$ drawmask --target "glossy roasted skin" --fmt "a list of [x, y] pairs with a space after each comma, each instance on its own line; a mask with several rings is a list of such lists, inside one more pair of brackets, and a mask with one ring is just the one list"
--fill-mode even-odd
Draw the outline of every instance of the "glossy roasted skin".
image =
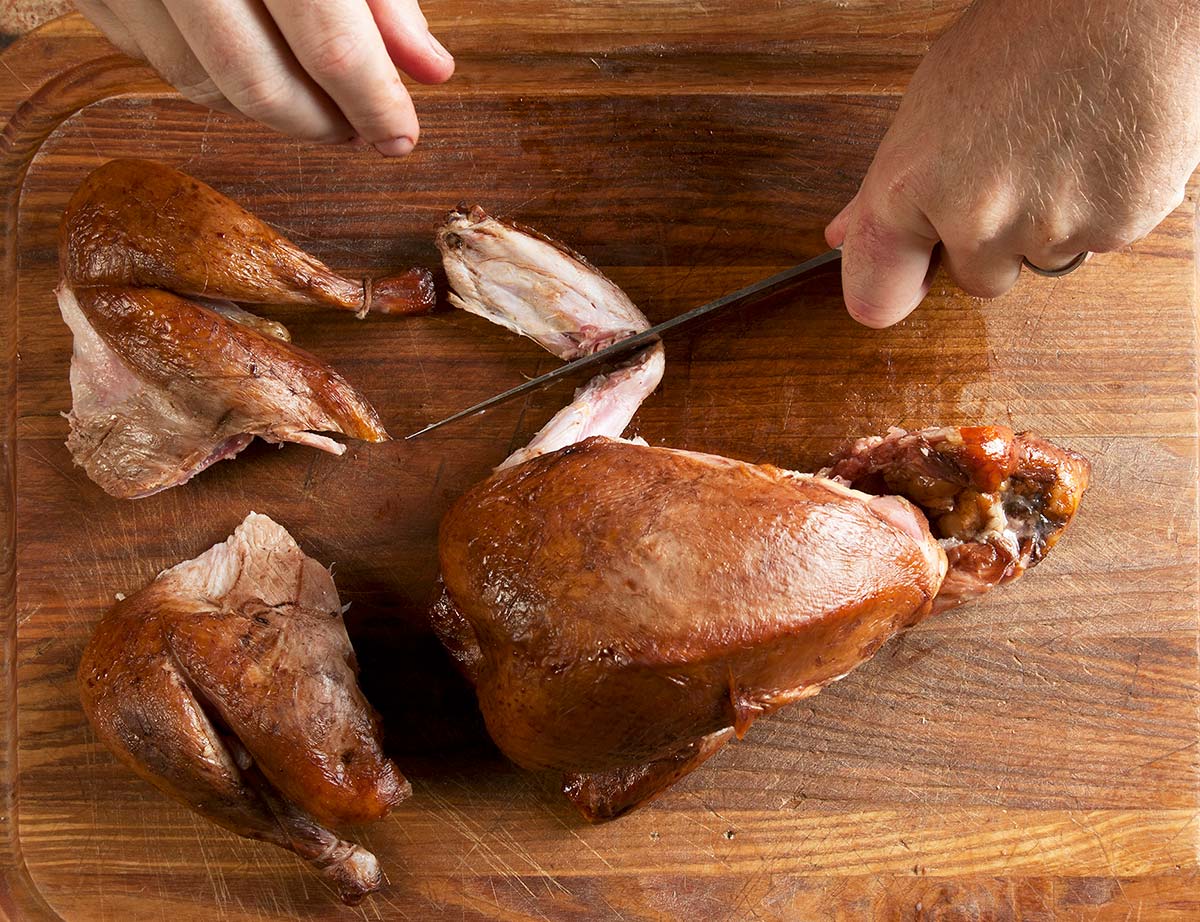
[[734, 737], [734, 728], [726, 728], [686, 744], [670, 754], [659, 759], [604, 772], [584, 773], [564, 772], [562, 789], [564, 794], [589, 822], [597, 823], [616, 819], [654, 799], [672, 785], [699, 767]]
[[63, 278], [75, 288], [91, 285], [167, 289], [183, 295], [248, 303], [301, 304], [367, 313], [424, 313], [433, 307], [435, 296], [432, 275], [422, 268], [379, 280], [349, 279], [332, 271], [234, 202], [194, 178], [157, 162], [127, 159], [111, 161], [92, 172], [72, 197], [59, 228], [60, 265]]
[[216, 461], [237, 453], [256, 435], [277, 442], [299, 442], [334, 453], [343, 453], [345, 447], [317, 432], [336, 432], [375, 443], [388, 437], [373, 407], [333, 369], [299, 347], [206, 307], [161, 290], [97, 288], [60, 293], [60, 306], [75, 335], [75, 356], [71, 370], [73, 397], [68, 448], [90, 478], [111, 494], [125, 499], [149, 495], [186, 481]]
[[733, 460], [596, 438], [500, 472], [462, 498], [443, 520], [440, 541], [441, 571], [449, 597], [471, 628], [481, 651], [476, 685], [488, 730], [504, 752], [524, 767], [583, 772], [607, 771], [669, 756], [684, 743], [730, 726], [742, 734], [758, 716], [815, 692], [868, 658], [886, 638], [927, 615], [944, 573], [945, 560], [919, 512], [901, 500], [856, 495], [835, 484]]
[[410, 793], [408, 783], [381, 750], [379, 721], [357, 686], [354, 655], [342, 623], [340, 602], [329, 571], [303, 553], [284, 529], [269, 518], [251, 513], [229, 540], [172, 569], [110, 610], [99, 623], [84, 653], [78, 672], [83, 707], [99, 739], [124, 763], [156, 787], [212, 821], [243, 836], [275, 843], [307, 860], [351, 903], [380, 886], [382, 877], [374, 855], [332, 833], [321, 824], [359, 823], [381, 817]]
[[522, 766], [563, 770], [564, 791], [589, 820], [612, 819], [652, 798], [706, 760], [758, 717], [816, 692], [869, 658], [888, 639], [930, 614], [974, 598], [1019, 576], [1043, 558], [1072, 520], [1088, 482], [1087, 460], [1029, 434], [998, 427], [951, 427], [861, 440], [840, 453], [822, 477], [600, 437], [505, 469], [466, 494], [444, 518], [439, 546], [445, 590], [432, 622], [463, 671], [474, 683], [489, 730], [502, 750]]
[[[862, 439], [847, 447], [819, 477], [618, 438], [664, 372], [661, 344], [586, 385], [531, 441], [458, 502], [444, 518], [439, 542], [444, 591], [431, 612], [431, 624], [477, 693], [489, 729], [501, 749], [522, 766], [562, 770], [564, 793], [590, 821], [612, 819], [653, 798], [708, 759], [763, 714], [818, 691], [870, 657], [890, 637], [927, 616], [1016, 578], [1043, 557], [1072, 518], [1087, 485], [1087, 460], [1037, 438], [1000, 427], [942, 428]], [[475, 209], [453, 213], [438, 237], [455, 305], [532, 338], [557, 356], [570, 359], [647, 325], [646, 318], [613, 283], [567, 247]]]
[[300, 303], [358, 311], [413, 312], [432, 306], [432, 281], [427, 271], [373, 282], [340, 277], [211, 188], [162, 164], [124, 159], [93, 171], [72, 199], [60, 227], [60, 311], [73, 333], [71, 433], [67, 443], [77, 463], [109, 494], [124, 498], [140, 498], [183, 483], [215, 462], [236, 455], [256, 436], [275, 442], [296, 442], [340, 455], [346, 448], [323, 432], [377, 442], [389, 437], [366, 399], [326, 364], [295, 346], [282, 325], [247, 312], [232, 302]]

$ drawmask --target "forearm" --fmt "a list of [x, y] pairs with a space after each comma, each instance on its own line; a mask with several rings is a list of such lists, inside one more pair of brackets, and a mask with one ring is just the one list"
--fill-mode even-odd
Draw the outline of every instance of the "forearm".
[[[1181, 174], [1191, 174], [1200, 159], [1200, 125], [1194, 116], [1200, 108], [1200, 0], [979, 0], [966, 15], [962, 40], [979, 55], [968, 55], [960, 80], [979, 109], [992, 108], [992, 121], [1004, 129], [998, 133], [968, 122], [960, 127], [964, 137], [984, 138], [1011, 151], [1014, 159], [1044, 166], [1045, 175], [1076, 174], [1079, 190], [1127, 189], [1106, 205], [1112, 210], [1131, 204], [1139, 208], [1160, 187], [1179, 183]], [[1009, 25], [1019, 25], [1023, 35], [1064, 35], [1064, 41], [1039, 41], [1032, 47], [1015, 47], [1011, 35], [997, 36]], [[1006, 47], [1001, 75], [985, 73], [997, 63], [987, 49], [1000, 40]], [[1066, 189], [1039, 189], [1039, 197], [1062, 196]]]

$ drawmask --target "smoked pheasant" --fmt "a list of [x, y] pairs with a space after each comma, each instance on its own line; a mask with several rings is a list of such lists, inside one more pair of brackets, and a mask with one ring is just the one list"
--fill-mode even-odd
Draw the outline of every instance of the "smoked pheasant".
[[355, 657], [342, 621], [342, 608], [330, 572], [300, 549], [285, 529], [266, 516], [251, 513], [226, 541], [166, 571], [141, 590], [118, 602], [98, 623], [77, 670], [83, 708], [98, 738], [132, 771], [199, 814], [244, 837], [266, 841], [296, 853], [336, 888], [344, 901], [352, 904], [381, 885], [382, 875], [374, 855], [324, 827], [379, 819], [410, 793], [409, 784], [382, 751], [380, 722], [357, 686]]
[[346, 448], [323, 432], [379, 443], [388, 437], [374, 409], [349, 383], [322, 361], [292, 344], [286, 328], [241, 309], [237, 304], [302, 304], [357, 312], [415, 313], [433, 305], [432, 276], [423, 269], [376, 281], [352, 280], [338, 275], [209, 186], [159, 163], [119, 159], [94, 170], [71, 199], [60, 224], [59, 308], [73, 335], [69, 448], [74, 459], [99, 486], [114, 496], [136, 499], [183, 483], [215, 462], [236, 455], [257, 436], [273, 442], [296, 442], [337, 454]]
[[[854, 442], [817, 476], [619, 438], [664, 371], [660, 345], [578, 390], [574, 401], [488, 479], [463, 495], [442, 521], [438, 548], [444, 591], [433, 612], [434, 627], [476, 691], [489, 732], [503, 751], [522, 767], [563, 771], [565, 792], [590, 820], [612, 818], [658, 794], [769, 712], [818, 692], [868, 659], [891, 637], [929, 615], [1016, 578], [1045, 556], [1074, 515], [1090, 476], [1084, 457], [997, 425], [900, 432]], [[644, 317], [618, 288], [564, 247], [474, 210], [454, 213], [437, 238], [457, 305], [532, 338], [567, 360], [648, 326]]]

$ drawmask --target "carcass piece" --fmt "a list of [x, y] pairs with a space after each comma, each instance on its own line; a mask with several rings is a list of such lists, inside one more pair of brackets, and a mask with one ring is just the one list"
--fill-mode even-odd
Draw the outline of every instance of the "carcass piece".
[[[575, 431], [523, 450], [455, 504], [442, 521], [439, 546], [444, 593], [433, 612], [433, 626], [475, 688], [490, 733], [504, 752], [524, 767], [564, 771], [564, 791], [590, 820], [610, 819], [648, 800], [693, 769], [759, 717], [845, 676], [896, 633], [992, 582], [1006, 581], [1038, 561], [1070, 519], [1086, 486], [1087, 462], [1032, 437], [997, 428], [941, 429], [863, 441], [836, 459], [829, 476], [808, 475], [699, 453], [655, 447], [618, 438], [646, 390], [631, 388], [621, 414], [596, 413], [581, 442], [566, 444]], [[527, 324], [550, 277], [589, 268], [576, 260], [565, 271], [561, 249], [510, 243], [499, 260], [495, 248], [521, 231], [475, 214], [469, 224], [456, 214], [442, 238], [451, 282], [471, 281], [463, 302], [491, 293], [477, 312], [509, 327]], [[604, 302], [583, 298], [590, 339], [607, 342]], [[972, 562], [1011, 546], [1011, 564], [991, 571]], [[581, 390], [568, 411], [586, 417], [599, 380]], [[612, 329], [629, 330], [627, 300], [617, 300]], [[456, 243], [478, 226], [488, 239], [474, 248]], [[554, 332], [578, 341], [555, 307]], [[957, 569], [949, 581], [947, 552]], [[470, 272], [451, 265], [465, 258]]]
[[375, 442], [389, 438], [373, 408], [349, 383], [317, 358], [289, 344], [290, 336], [281, 324], [257, 317], [231, 302], [302, 303], [357, 311], [416, 312], [432, 306], [432, 277], [424, 270], [372, 283], [340, 277], [211, 188], [162, 164], [122, 159], [93, 171], [71, 200], [60, 225], [60, 310], [74, 336], [71, 378], [73, 404], [68, 445], [76, 462], [108, 493], [123, 498], [143, 497], [185, 482], [215, 462], [238, 454], [256, 435], [275, 442], [298, 442], [340, 455], [346, 449], [322, 431]]
[[333, 834], [324, 824], [359, 823], [384, 816], [410, 793], [409, 784], [382, 751], [380, 722], [357, 686], [355, 658], [342, 621], [339, 598], [329, 571], [302, 552], [286, 530], [266, 516], [251, 513], [228, 540], [165, 572], [143, 589], [118, 603], [101, 619], [84, 653], [77, 673], [84, 710], [99, 740], [137, 774], [199, 814], [244, 837], [271, 842], [304, 858], [351, 904], [379, 887], [383, 877], [373, 854]]
[[449, 299], [453, 305], [532, 339], [556, 356], [567, 361], [593, 353], [649, 326], [647, 319], [622, 290], [571, 249], [532, 230], [491, 217], [481, 207], [460, 208], [451, 214], [436, 237], [452, 292]]
[[420, 268], [382, 279], [350, 279], [336, 273], [225, 196], [196, 179], [158, 162], [132, 159], [110, 161], [90, 174], [71, 198], [58, 231], [62, 280], [74, 288], [89, 286], [160, 288], [188, 296], [248, 303], [300, 304], [366, 313], [423, 313], [433, 308], [435, 296], [432, 273]]
[[1046, 556], [1074, 516], [1090, 479], [1090, 462], [1029, 432], [1016, 434], [1002, 425], [928, 429], [911, 433], [895, 428], [886, 435], [859, 439], [840, 451], [821, 474], [867, 492], [901, 494], [922, 507], [949, 560], [948, 572], [933, 606], [935, 613], [963, 603], [1019, 576]]
[[441, 573], [450, 598], [472, 629], [481, 652], [476, 690], [490, 733], [505, 754], [524, 767], [601, 773], [666, 758], [699, 738], [732, 726], [741, 735], [759, 715], [814, 693], [870, 656], [886, 638], [926, 616], [945, 572], [945, 558], [918, 511], [901, 499], [856, 494], [836, 483], [719, 457], [595, 438], [502, 470], [461, 498], [443, 520], [440, 539]]

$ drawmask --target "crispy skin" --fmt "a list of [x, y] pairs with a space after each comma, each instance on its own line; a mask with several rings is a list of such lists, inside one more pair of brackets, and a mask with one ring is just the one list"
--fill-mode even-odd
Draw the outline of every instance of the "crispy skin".
[[90, 174], [75, 193], [64, 214], [59, 233], [60, 263], [64, 279], [77, 289], [86, 285], [166, 289], [185, 295], [251, 303], [301, 304], [360, 312], [421, 313], [433, 308], [435, 295], [431, 272], [417, 269], [370, 283], [340, 276], [229, 199], [195, 178], [156, 162], [128, 159], [111, 161]]
[[733, 728], [726, 728], [689, 743], [670, 755], [654, 761], [614, 770], [589, 774], [564, 773], [562, 792], [589, 822], [598, 823], [615, 819], [647, 803], [700, 766], [724, 747], [734, 736]]
[[296, 346], [203, 305], [160, 290], [92, 287], [75, 292], [60, 287], [60, 307], [75, 336], [71, 376], [73, 396], [68, 445], [74, 459], [104, 491], [122, 498], [142, 497], [182, 483], [218, 460], [237, 454], [255, 435], [274, 441], [297, 441], [340, 454], [344, 447], [314, 432], [334, 432], [376, 443], [389, 438], [372, 406], [332, 368]]
[[71, 434], [67, 443], [76, 462], [109, 494], [124, 498], [140, 498], [183, 483], [216, 462], [234, 456], [258, 436], [277, 442], [291, 441], [341, 455], [345, 447], [322, 433], [337, 433], [377, 443], [388, 438], [372, 406], [339, 375], [309, 353], [287, 344], [291, 337], [281, 324], [253, 315], [232, 303], [298, 303], [364, 312], [410, 313], [427, 310], [434, 302], [432, 275], [424, 269], [374, 281], [345, 279], [308, 255], [234, 203], [199, 181], [160, 164], [135, 159], [110, 162], [90, 174], [73, 197], [60, 223], [60, 311], [73, 333]]
[[156, 787], [212, 821], [243, 836], [272, 842], [310, 861], [351, 903], [380, 885], [381, 876], [373, 855], [323, 829], [322, 823], [355, 823], [380, 818], [409, 794], [409, 785], [382, 752], [378, 719], [357, 687], [354, 655], [342, 623], [339, 598], [328, 570], [304, 554], [283, 528], [264, 516], [251, 513], [228, 541], [164, 573], [146, 587], [117, 604], [99, 621], [77, 671], [83, 708], [99, 739], [125, 764]]
[[521, 765], [564, 771], [564, 792], [590, 821], [612, 819], [649, 800], [706, 760], [759, 716], [818, 691], [870, 657], [887, 639], [927, 616], [1017, 578], [1046, 555], [1074, 516], [1087, 485], [1089, 466], [1084, 458], [1026, 433], [1015, 435], [1003, 426], [930, 429], [861, 440], [837, 455], [826, 479], [708, 456], [599, 438], [499, 471], [463, 497], [443, 520], [440, 551], [445, 592], [434, 610], [433, 626], [476, 689], [489, 730], [502, 750]]
[[837, 485], [722, 458], [595, 438], [498, 473], [466, 494], [444, 518], [440, 538], [441, 571], [449, 598], [473, 631], [479, 648], [477, 690], [488, 729], [502, 750], [522, 766], [582, 773], [613, 770], [670, 756], [689, 741], [732, 726], [741, 734], [757, 716], [817, 691], [869, 657], [885, 639], [927, 615], [944, 571], [944, 559], [918, 512], [901, 500], [857, 496]]
[[188, 402], [212, 399], [265, 434], [284, 429], [311, 429], [337, 432], [374, 443], [388, 439], [375, 411], [338, 373], [305, 350], [173, 294], [152, 289], [86, 288], [78, 294], [79, 305], [96, 331], [111, 347], [119, 346], [123, 363], [140, 378]]

